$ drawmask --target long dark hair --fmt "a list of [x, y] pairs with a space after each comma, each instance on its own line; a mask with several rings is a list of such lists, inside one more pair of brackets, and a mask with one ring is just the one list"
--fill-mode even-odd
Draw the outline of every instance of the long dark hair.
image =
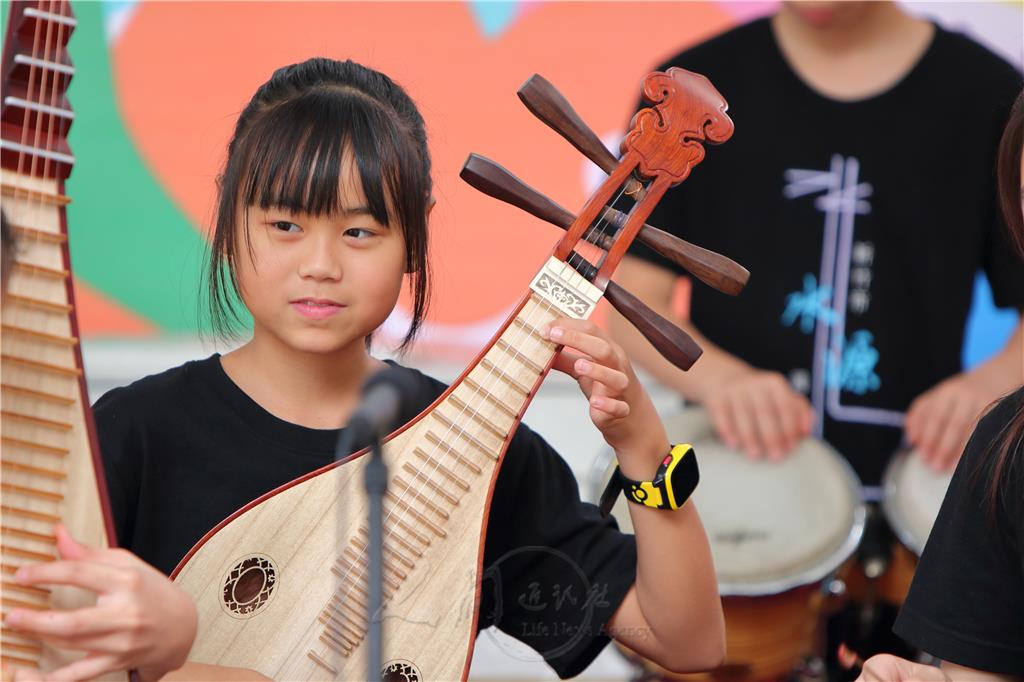
[[[997, 167], [999, 198], [1010, 240], [1020, 255], [1024, 259], [1024, 214], [1022, 210], [1021, 161], [1024, 150], [1024, 91], [1015, 101], [999, 145]], [[1009, 482], [1013, 478], [1009, 473], [1016, 467], [1024, 466], [1024, 398], [1016, 407], [1014, 414], [1003, 426], [992, 441], [989, 451], [995, 453], [988, 484], [987, 496], [990, 513], [994, 515], [998, 508], [1000, 499], [1008, 495]]]
[[[225, 168], [218, 180], [218, 211], [207, 264], [207, 294], [211, 323], [218, 338], [232, 338], [241, 320], [236, 266], [238, 254], [237, 229], [247, 206], [278, 207], [319, 216], [340, 212], [340, 174], [345, 154], [353, 155], [370, 211], [376, 221], [402, 229], [406, 250], [406, 266], [413, 295], [412, 323], [400, 347], [405, 350], [421, 327], [429, 299], [427, 216], [432, 192], [431, 167], [424, 122], [412, 99], [388, 76], [354, 62], [315, 58], [278, 69], [257, 91], [240, 116], [228, 148]], [[248, 224], [243, 231], [248, 248]]]

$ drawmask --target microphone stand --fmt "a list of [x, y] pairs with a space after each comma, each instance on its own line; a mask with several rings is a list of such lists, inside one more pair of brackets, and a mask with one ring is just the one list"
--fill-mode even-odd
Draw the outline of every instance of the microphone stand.
[[[364, 470], [364, 487], [369, 501], [369, 554], [368, 569], [369, 573], [368, 634], [368, 667], [366, 679], [370, 682], [380, 682], [383, 668], [382, 653], [383, 646], [382, 625], [382, 609], [383, 595], [382, 582], [383, 560], [383, 498], [387, 488], [388, 467], [384, 461], [380, 434], [374, 431], [371, 436], [371, 446], [370, 459]], [[344, 428], [336, 452], [336, 461], [340, 461], [355, 451], [352, 428]], [[343, 518], [338, 527], [348, 527]]]
[[369, 597], [368, 668], [367, 679], [371, 682], [380, 682], [383, 666], [382, 655], [382, 633], [383, 607], [382, 582], [383, 560], [383, 498], [387, 488], [387, 466], [383, 459], [383, 453], [379, 434], [375, 433], [372, 440], [370, 461], [366, 464], [364, 481], [366, 491], [369, 501]]

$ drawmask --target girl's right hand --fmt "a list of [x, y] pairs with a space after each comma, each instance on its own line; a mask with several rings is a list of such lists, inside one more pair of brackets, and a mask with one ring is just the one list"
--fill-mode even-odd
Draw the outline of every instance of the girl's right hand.
[[866, 661], [856, 682], [951, 682], [951, 678], [939, 668], [933, 666], [916, 663], [888, 654], [874, 655]]
[[137, 669], [143, 682], [155, 680], [184, 664], [196, 633], [197, 613], [191, 598], [164, 575], [125, 549], [91, 549], [75, 541], [64, 527], [58, 525], [55, 530], [60, 561], [23, 567], [15, 574], [15, 581], [25, 585], [71, 585], [98, 593], [96, 605], [69, 611], [34, 611], [14, 608], [6, 617], [4, 625], [54, 646], [87, 652], [86, 657], [45, 675], [46, 680], [72, 680], [91, 679], [108, 672]]
[[702, 401], [719, 436], [729, 447], [742, 450], [751, 458], [767, 457], [780, 460], [811, 432], [813, 412], [807, 399], [795, 391], [780, 373], [749, 368], [741, 373], [715, 383], [704, 393]]

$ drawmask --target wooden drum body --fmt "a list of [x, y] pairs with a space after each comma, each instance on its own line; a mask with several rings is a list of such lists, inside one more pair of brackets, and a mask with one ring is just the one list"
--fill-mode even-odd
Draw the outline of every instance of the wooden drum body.
[[[693, 497], [709, 538], [725, 612], [727, 647], [726, 661], [722, 667], [701, 675], [675, 675], [662, 671], [668, 679], [755, 680], [772, 678], [792, 671], [813, 650], [823, 598], [822, 582], [837, 571], [859, 544], [866, 518], [858, 480], [846, 461], [822, 442], [807, 439], [782, 462], [752, 460], [718, 441], [703, 411], [691, 410], [664, 422], [671, 442], [691, 442], [698, 457], [702, 479]], [[612, 513], [625, 529], [632, 530], [625, 499], [620, 497]], [[649, 670], [657, 670], [648, 661], [642, 664]]]

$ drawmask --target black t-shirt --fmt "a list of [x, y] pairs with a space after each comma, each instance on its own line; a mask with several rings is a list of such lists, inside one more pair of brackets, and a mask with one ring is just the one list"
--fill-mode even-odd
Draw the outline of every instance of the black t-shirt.
[[[890, 455], [900, 444], [904, 412], [915, 397], [961, 369], [961, 347], [976, 271], [986, 271], [998, 306], [1024, 307], [1024, 267], [1007, 244], [997, 212], [994, 172], [997, 144], [1022, 80], [1014, 68], [968, 38], [936, 27], [933, 41], [911, 71], [887, 92], [860, 101], [840, 102], [820, 95], [797, 77], [780, 51], [767, 18], [734, 29], [675, 57], [658, 68], [677, 66], [706, 75], [728, 102], [736, 133], [725, 144], [708, 148], [706, 158], [685, 182], [667, 193], [648, 222], [736, 260], [751, 271], [749, 285], [733, 298], [694, 280], [691, 320], [712, 342], [757, 367], [782, 372], [814, 405], [818, 432], [848, 458], [866, 484], [876, 484]], [[638, 243], [633, 253], [681, 272]]]
[[999, 447], [993, 443], [1003, 437], [1004, 430], [1018, 412], [1024, 409], [1024, 387], [1002, 401], [981, 420], [960, 461], [922, 555], [907, 598], [893, 630], [907, 641], [944, 660], [993, 673], [1024, 675], [1024, 442], [1018, 440], [999, 479], [1001, 484], [994, 508], [988, 488], [997, 468]]
[[[119, 544], [169, 574], [187, 552], [210, 529], [250, 501], [309, 472], [331, 463], [341, 430], [310, 429], [281, 420], [262, 408], [227, 377], [217, 354], [110, 391], [97, 401], [94, 410]], [[479, 627], [493, 625], [534, 648], [563, 679], [581, 672], [610, 640], [602, 630], [635, 580], [636, 552], [634, 536], [619, 533], [614, 520], [601, 518], [595, 506], [580, 501], [577, 484], [566, 462], [538, 435], [520, 425], [508, 449], [494, 489], [485, 544]], [[446, 389], [443, 383], [408, 368], [418, 391], [408, 398], [402, 422], [414, 418]]]

